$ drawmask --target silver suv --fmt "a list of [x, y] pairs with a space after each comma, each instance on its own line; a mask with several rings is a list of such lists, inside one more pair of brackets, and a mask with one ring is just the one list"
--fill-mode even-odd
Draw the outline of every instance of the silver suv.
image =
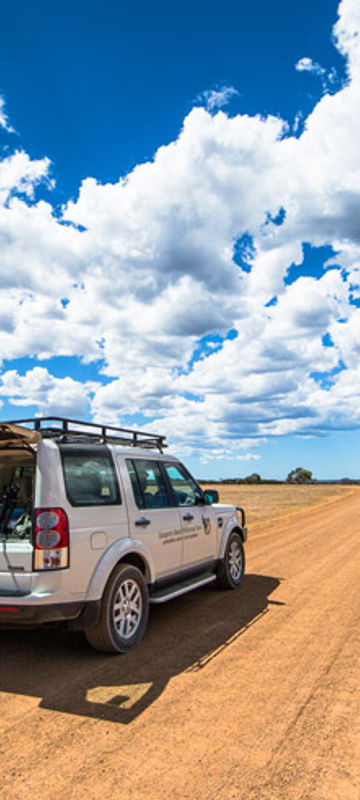
[[225, 589], [235, 589], [242, 581], [245, 561], [243, 545], [247, 536], [243, 509], [219, 504], [217, 491], [203, 491], [184, 466], [175, 458], [164, 453], [164, 437], [142, 432], [63, 419], [45, 417], [0, 423], [0, 626], [29, 625], [36, 623], [66, 620], [72, 630], [83, 630], [90, 644], [102, 652], [125, 653], [138, 643], [146, 628], [150, 603], [162, 603], [213, 581]]

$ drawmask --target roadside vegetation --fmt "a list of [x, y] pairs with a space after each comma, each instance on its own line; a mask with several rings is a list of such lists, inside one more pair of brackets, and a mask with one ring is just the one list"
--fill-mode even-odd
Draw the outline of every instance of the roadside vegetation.
[[252, 524], [284, 516], [290, 513], [312, 506], [322, 505], [336, 500], [355, 490], [348, 486], [337, 484], [297, 484], [285, 483], [273, 485], [265, 484], [225, 483], [217, 484], [202, 482], [202, 488], [215, 488], [219, 491], [220, 502], [243, 506], [245, 510], [247, 524]]
[[[259, 473], [252, 473], [245, 477], [234, 477], [216, 480], [212, 480], [212, 484], [217, 485], [245, 485], [256, 485], [263, 484], [278, 485], [289, 484], [302, 485], [306, 484], [331, 485], [360, 485], [360, 479], [345, 477], [338, 480], [331, 479], [325, 480], [319, 480], [314, 477], [312, 471], [301, 467], [297, 467], [289, 472], [287, 476], [284, 480], [272, 478], [263, 479]], [[200, 484], [206, 484], [206, 480], [199, 479]]]

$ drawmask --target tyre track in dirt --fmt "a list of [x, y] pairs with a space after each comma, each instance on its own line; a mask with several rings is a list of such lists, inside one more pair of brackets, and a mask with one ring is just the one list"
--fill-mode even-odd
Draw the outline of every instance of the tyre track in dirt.
[[25, 800], [31, 792], [38, 800], [125, 798], [157, 800], [297, 800], [359, 800], [360, 728], [359, 672], [360, 638], [360, 602], [358, 589], [360, 561], [360, 490], [332, 502], [252, 529], [247, 548], [247, 574], [240, 592], [226, 593], [205, 589], [153, 610], [148, 633], [138, 649], [125, 657], [108, 658], [91, 652], [80, 635], [71, 636], [61, 629], [0, 633], [0, 708], [1, 800]]

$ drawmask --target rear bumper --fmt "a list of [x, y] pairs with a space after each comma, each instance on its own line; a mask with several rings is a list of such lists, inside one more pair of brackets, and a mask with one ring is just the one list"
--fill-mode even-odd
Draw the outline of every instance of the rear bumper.
[[100, 601], [61, 603], [38, 605], [33, 605], [29, 604], [23, 605], [15, 602], [21, 598], [13, 597], [0, 598], [0, 626], [20, 626], [35, 625], [49, 622], [72, 621], [71, 625], [74, 629], [83, 630], [92, 625], [97, 620], [100, 607]]

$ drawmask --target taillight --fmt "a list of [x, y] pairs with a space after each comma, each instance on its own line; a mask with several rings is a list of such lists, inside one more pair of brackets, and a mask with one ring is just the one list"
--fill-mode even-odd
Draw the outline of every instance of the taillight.
[[34, 569], [39, 570], [50, 570], [66, 568], [69, 564], [69, 528], [67, 515], [63, 509], [59, 508], [49, 508], [45, 509], [37, 509], [35, 513]]

